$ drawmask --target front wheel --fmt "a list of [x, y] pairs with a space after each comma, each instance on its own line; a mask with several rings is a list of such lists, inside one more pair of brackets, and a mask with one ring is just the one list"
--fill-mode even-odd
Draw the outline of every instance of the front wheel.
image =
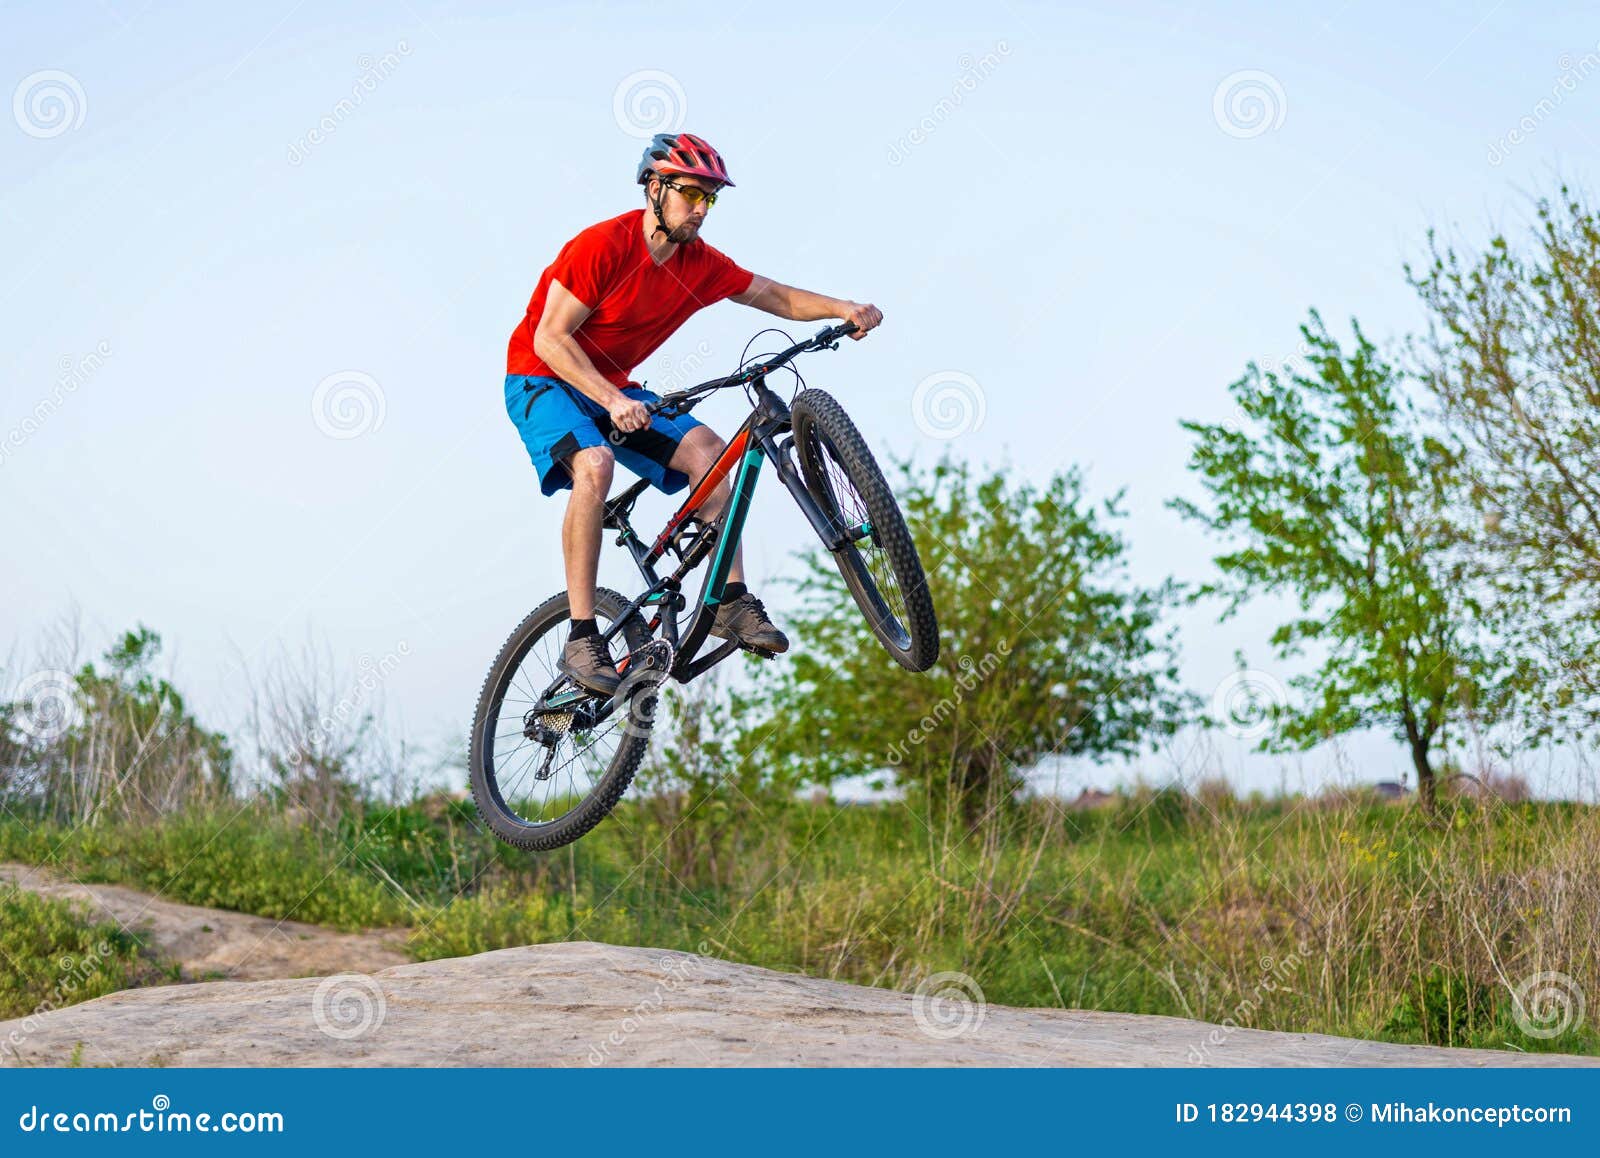
[[895, 498], [858, 429], [834, 398], [818, 388], [802, 391], [791, 405], [791, 423], [800, 470], [809, 494], [846, 542], [832, 553], [846, 585], [878, 640], [900, 665], [913, 672], [926, 671], [938, 658], [939, 646], [936, 617], [919, 555]]

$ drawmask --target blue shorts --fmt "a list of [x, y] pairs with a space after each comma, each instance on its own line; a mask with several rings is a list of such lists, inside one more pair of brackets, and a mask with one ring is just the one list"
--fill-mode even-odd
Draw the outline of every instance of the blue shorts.
[[[667, 494], [682, 490], [690, 481], [687, 475], [668, 466], [685, 434], [702, 423], [687, 415], [671, 419], [656, 414], [648, 428], [616, 436], [608, 412], [574, 387], [555, 378], [508, 374], [504, 383], [507, 410], [539, 474], [542, 492], [546, 497], [571, 486], [571, 477], [563, 463], [573, 452], [587, 447], [609, 446], [620, 463]], [[659, 395], [632, 383], [623, 389], [624, 395], [646, 402], [659, 401]]]

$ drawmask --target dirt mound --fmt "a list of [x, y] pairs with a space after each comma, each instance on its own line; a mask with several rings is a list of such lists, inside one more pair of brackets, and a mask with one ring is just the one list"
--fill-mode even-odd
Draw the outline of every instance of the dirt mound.
[[954, 976], [935, 993], [919, 995], [803, 977], [681, 953], [564, 942], [328, 978], [179, 985], [120, 993], [23, 1021], [0, 1023], [0, 1059], [10, 1064], [61, 1065], [78, 1053], [78, 1064], [202, 1066], [995, 1065], [1054, 1066], [1506, 1066], [1600, 1064], [1599, 1059], [1401, 1046], [1330, 1037], [1232, 1029], [1174, 1018], [985, 1006], [976, 991]]

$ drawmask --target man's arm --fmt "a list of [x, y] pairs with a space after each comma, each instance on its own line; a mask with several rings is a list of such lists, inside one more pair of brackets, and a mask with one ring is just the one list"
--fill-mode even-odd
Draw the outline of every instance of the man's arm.
[[553, 278], [548, 289], [545, 306], [533, 338], [534, 353], [555, 371], [557, 377], [572, 385], [608, 411], [615, 426], [625, 432], [641, 429], [649, 425], [649, 416], [643, 404], [626, 396], [596, 370], [590, 358], [572, 336], [593, 310]]
[[837, 318], [854, 323], [858, 330], [851, 336], [857, 340], [881, 323], [883, 314], [874, 305], [830, 297], [783, 284], [756, 274], [745, 293], [733, 296], [731, 300], [793, 321], [810, 321]]

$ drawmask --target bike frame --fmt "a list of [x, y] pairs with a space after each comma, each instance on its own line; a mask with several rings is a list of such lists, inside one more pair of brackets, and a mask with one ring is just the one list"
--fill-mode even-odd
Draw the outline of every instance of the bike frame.
[[[725, 640], [704, 655], [699, 654], [709, 635], [764, 462], [770, 462], [827, 549], [834, 552], [870, 533], [868, 528], [841, 528], [814, 501], [795, 463], [788, 405], [766, 385], [765, 378], [801, 352], [832, 347], [855, 328], [847, 323], [823, 331], [760, 364], [665, 397], [650, 406], [652, 413], [683, 414], [712, 392], [734, 386], [747, 386], [754, 398], [753, 411], [648, 547], [628, 522], [633, 504], [650, 484], [644, 478], [605, 504], [603, 526], [619, 532], [616, 542], [628, 549], [647, 586], [601, 636], [608, 645], [631, 615], [653, 605], [656, 611], [647, 625], [651, 636], [667, 639], [676, 655], [669, 675], [683, 683], [697, 677], [741, 647], [736, 640]], [[715, 549], [693, 613], [680, 634], [679, 615], [688, 607], [680, 588], [685, 577]], [[733, 476], [728, 506], [711, 521], [701, 520], [700, 513], [728, 477]], [[560, 675], [540, 697], [540, 703], [553, 707], [550, 698], [571, 680]], [[667, 575], [658, 574], [657, 565], [671, 551], [677, 564]], [[617, 665], [620, 674], [627, 670], [626, 656]]]

